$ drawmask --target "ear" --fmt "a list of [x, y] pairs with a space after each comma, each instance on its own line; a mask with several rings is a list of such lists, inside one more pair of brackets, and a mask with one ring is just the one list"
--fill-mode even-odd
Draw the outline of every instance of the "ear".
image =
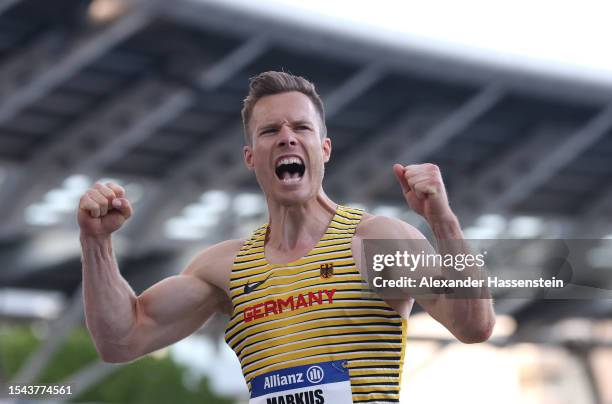
[[323, 151], [323, 160], [326, 164], [329, 160], [331, 155], [332, 145], [331, 140], [328, 136], [323, 139], [322, 147]]
[[252, 171], [254, 169], [253, 158], [253, 154], [252, 147], [250, 146], [244, 146], [243, 149], [243, 155], [245, 164], [248, 169]]

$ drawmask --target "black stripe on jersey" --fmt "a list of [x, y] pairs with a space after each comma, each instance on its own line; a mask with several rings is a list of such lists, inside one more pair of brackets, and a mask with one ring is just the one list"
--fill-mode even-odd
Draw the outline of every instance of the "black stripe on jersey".
[[261, 255], [261, 257], [251, 259], [243, 260], [236, 260], [234, 261], [234, 265], [242, 265], [247, 264], [250, 262], [261, 261], [265, 261], [265, 257], [260, 251], [259, 253], [253, 254], [251, 255]]
[[[318, 335], [300, 340], [295, 343], [319, 339], [324, 340], [326, 339], [331, 340], [338, 337], [346, 337], [351, 336], [358, 337], [366, 335], [371, 335], [384, 336], [391, 339], [395, 335], [399, 337], [391, 340], [394, 343], [402, 343], [401, 331], [352, 331], [348, 332], [325, 335]], [[307, 332], [307, 331], [320, 330], [327, 328], [331, 328], [333, 326], [327, 326], [323, 327], [318, 327], [307, 330], [302, 330], [288, 334], [286, 334], [281, 337], [276, 337], [256, 342], [258, 344], [265, 343], [275, 338], [283, 338]], [[247, 347], [245, 346], [236, 354], [240, 356], [243, 350]], [[332, 341], [328, 341], [329, 344], [336, 344]], [[235, 345], [236, 347], [242, 343], [240, 342]], [[247, 346], [252, 348], [253, 344]], [[371, 327], [371, 323], [366, 326]]]
[[[318, 265], [315, 263], [306, 263], [304, 264], [296, 265], [288, 267], [280, 268], [272, 268], [272, 266], [268, 264], [264, 264], [242, 269], [238, 270], [233, 270], [233, 272], [230, 284], [248, 277], [261, 275], [266, 273], [268, 271], [275, 270], [273, 271], [279, 270], [280, 271], [288, 269], [293, 268], [303, 267], [313, 265]], [[335, 263], [333, 259], [328, 260], [334, 263], [334, 269], [354, 268], [357, 274], [359, 273], [355, 266], [354, 261], [350, 261], [346, 258], [343, 258], [344, 260], [349, 262], [344, 263]], [[251, 270], [253, 271], [261, 269], [266, 267], [270, 267], [264, 271], [254, 274], [238, 276], [234, 276], [234, 273], [242, 272]], [[303, 272], [310, 271], [315, 271], [321, 268], [314, 268]]]
[[[287, 324], [286, 327], [290, 327], [296, 325], [307, 324], [313, 321], [340, 319], [346, 319], [347, 317], [356, 318], [363, 318], [382, 317], [388, 319], [392, 323], [396, 323], [396, 325], [401, 325], [401, 318], [396, 314], [387, 315], [378, 313], [374, 314], [349, 314], [343, 313], [335, 316], [325, 316], [297, 323]], [[237, 335], [247, 330], [247, 328], [240, 331], [235, 335], [229, 336], [235, 327], [243, 323], [241, 321], [236, 323], [226, 330], [226, 338], [229, 338], [228, 344]], [[339, 310], [338, 308], [331, 308], [327, 309], [320, 309], [321, 311], [334, 310]], [[367, 326], [367, 324], [355, 324], [355, 327], [362, 326]], [[361, 310], [361, 307], [351, 308], [356, 311], [357, 310]], [[339, 308], [342, 310], [347, 310], [347, 308]], [[281, 321], [285, 319], [277, 319]], [[327, 314], [326, 312], [321, 314]]]
[[[237, 259], [234, 260], [234, 265], [242, 265], [247, 264], [250, 262], [261, 261], [267, 264], [267, 261], [265, 261], [265, 254], [262, 250], [262, 252], [258, 252], [250, 254], [246, 254], [242, 256], [237, 256]], [[335, 242], [330, 244], [319, 246], [315, 246], [312, 250], [318, 250], [320, 249], [333, 247], [345, 244], [351, 244], [351, 240], [343, 241]], [[261, 257], [250, 259], [243, 260], [242, 258], [248, 257], [255, 255], [261, 255]], [[340, 250], [333, 250], [336, 251], [342, 251]]]
[[[253, 246], [247, 250], [242, 254], [238, 254], [236, 258], [240, 258], [242, 259], [247, 258], [258, 255], [263, 255], [264, 253], [263, 248], [262, 251], [250, 251], [256, 248], [261, 248], [259, 247], [255, 247]], [[246, 252], [249, 251], [251, 252]]]
[[[334, 234], [347, 234], [352, 236], [352, 234], [356, 228], [356, 226], [354, 225], [347, 225], [340, 222], [334, 221], [332, 221], [329, 226], [330, 229], [333, 229], [338, 231], [339, 232], [334, 232]], [[346, 227], [341, 227], [344, 226]]]
[[[367, 374], [361, 375], [351, 376], [351, 380], [357, 380], [361, 378], [394, 378], [398, 379], [400, 374], [396, 373], [373, 373], [371, 374]], [[372, 367], [372, 369], [379, 368], [383, 368], [383, 366], [380, 366], [376, 367]], [[396, 369], [399, 369], [399, 366], [397, 366]], [[352, 369], [356, 369], [353, 367], [349, 368]]]
[[[231, 284], [241, 280], [241, 279], [255, 277], [264, 275], [269, 272], [270, 272], [271, 268], [268, 264], [262, 264], [251, 267], [238, 270], [233, 270], [233, 274], [229, 284]], [[236, 276], [236, 274], [241, 273], [247, 271], [254, 271], [246, 275], [240, 276]]]
[[[368, 399], [362, 400], [353, 398], [355, 404], [356, 403], [371, 403], [380, 404], [395, 403], [399, 403], [399, 399], [391, 398], [386, 398], [382, 401], [380, 401], [384, 399], [377, 398], [373, 399]], [[398, 392], [394, 394], [392, 393], [380, 393], [376, 392], [368, 393], [366, 394], [377, 394], [382, 395], [389, 394], [398, 395], [399, 393], [399, 389], [398, 387]]]
[[[310, 272], [316, 273], [315, 278], [320, 278], [320, 268], [316, 267], [316, 266], [310, 269], [303, 268], [303, 270], [296, 274], [285, 274], [283, 275], [281, 271], [297, 268], [299, 266], [295, 266], [291, 267], [270, 269], [270, 268], [254, 274], [232, 277], [230, 284], [230, 291], [244, 286], [243, 284], [231, 286], [232, 283], [235, 283], [248, 278], [262, 277], [269, 272], [272, 272], [271, 279], [275, 278], [279, 279], [283, 277], [295, 277]], [[350, 262], [349, 263], [336, 265], [334, 262], [334, 269], [338, 270], [350, 268], [354, 267], [354, 263]], [[334, 274], [343, 276], [352, 275], [361, 275], [357, 272], [351, 273], [350, 271], [345, 273], [340, 273]], [[305, 267], [318, 264], [307, 263], [300, 265]], [[331, 279], [328, 283], [332, 283], [335, 279]], [[286, 283], [285, 285], [289, 285], [296, 282]], [[262, 264], [261, 269], [265, 268]], [[245, 269], [239, 271], [244, 271]]]
[[[315, 261], [283, 266], [273, 265], [262, 261], [262, 263], [238, 269], [234, 267], [232, 270], [232, 276], [231, 280], [234, 280], [238, 278], [235, 274], [242, 273], [246, 271], [252, 271], [259, 270], [264, 268], [278, 270], [284, 270], [297, 268], [301, 268], [312, 265], [317, 265], [320, 263]], [[325, 259], [321, 259], [321, 263], [333, 263], [335, 267], [354, 267], [358, 273], [355, 263], [352, 257], [352, 253], [349, 248], [347, 250], [349, 255], [344, 254], [338, 257], [330, 257]], [[310, 257], [329, 255], [343, 251], [337, 250], [327, 252], [315, 253], [313, 249], [307, 256], [301, 258], [304, 259]]]
[[353, 235], [349, 234], [348, 235], [343, 233], [333, 233], [331, 232], [326, 234], [320, 239], [323, 241], [333, 240], [337, 240], [342, 239], [347, 240], [347, 242], [351, 242], [352, 240]]
[[[332, 243], [323, 245], [317, 248], [327, 248], [341, 245], [346, 244], [350, 245], [351, 243], [350, 239], [346, 239], [348, 240], [335, 241], [335, 239]], [[325, 240], [320, 240], [323, 242], [325, 242]]]
[[[318, 268], [305, 271], [300, 274], [290, 275], [286, 275], [270, 276], [268, 284], [264, 287], [260, 287], [256, 291], [250, 293], [260, 293], [266, 291], [271, 291], [275, 288], [286, 288], [297, 284], [311, 281], [321, 279], [320, 284], [308, 285], [304, 285], [296, 289], [291, 291], [291, 293], [300, 294], [308, 293], [308, 289], [319, 288], [319, 290], [311, 290], [311, 292], [318, 292], [321, 288], [334, 289], [334, 286], [338, 284], [346, 285], [351, 283], [357, 286], [361, 286], [366, 284], [361, 280], [350, 279], [348, 280], [340, 280], [338, 279], [357, 276], [353, 273], [335, 273], [336, 279], [328, 280], [323, 280], [320, 275], [320, 271]], [[234, 307], [238, 307], [248, 302], [264, 299], [269, 297], [274, 298], [274, 295], [287, 294], [278, 290], [273, 293], [264, 294], [238, 304]], [[292, 282], [273, 284], [271, 282], [275, 280], [283, 280], [283, 278], [295, 278]], [[374, 293], [368, 289], [363, 287], [358, 289], [350, 289], [353, 292]], [[244, 284], [234, 286], [230, 287], [230, 292], [234, 292], [244, 288]], [[299, 275], [303, 275], [310, 272], [314, 273], [312, 276], [296, 279]], [[239, 295], [233, 296], [233, 298], [243, 297], [244, 293], [240, 293]], [[348, 291], [349, 289], [337, 289], [337, 292], [341, 292]], [[361, 299], [367, 299], [364, 297], [358, 297]], [[259, 275], [262, 279], [266, 277]], [[375, 300], [371, 298], [367, 300]]]
[[[385, 336], [394, 343], [402, 343], [403, 341], [401, 335], [397, 335], [389, 332], [382, 331], [377, 333], [381, 336]], [[347, 334], [330, 334], [326, 335], [320, 335], [316, 337], [312, 337], [304, 340], [305, 341], [318, 338], [323, 339], [331, 339], [342, 336], [346, 336]], [[255, 335], [249, 335], [230, 345], [233, 349], [238, 351], [238, 347], [246, 342]], [[292, 332], [291, 335], [295, 335], [304, 332], [313, 331], [317, 329], [316, 327], [314, 328], [309, 328], [308, 330]], [[244, 346], [235, 354], [239, 355], [248, 346]], [[365, 332], [354, 331], [353, 334], [357, 335], [361, 334], [365, 334]], [[257, 343], [264, 342], [262, 341], [258, 341]], [[368, 326], [364, 324], [364, 326]]]
[[[397, 359], [399, 362], [399, 355], [401, 352], [401, 348], [379, 348], [377, 349], [361, 349], [355, 350], [355, 349], [340, 351], [336, 351], [332, 353], [328, 353], [328, 355], [335, 355], [340, 356], [343, 354], [359, 353], [363, 352], [364, 354], [367, 352], [373, 353], [374, 352], [394, 352], [398, 353]], [[268, 364], [263, 366], [250, 370], [244, 373], [245, 379], [248, 379], [251, 374], [267, 367], [272, 366], [272, 364]], [[289, 362], [311, 358], [321, 356], [321, 354], [315, 354], [311, 355], [307, 355], [299, 358], [285, 360], [280, 363]], [[254, 364], [260, 361], [271, 359], [272, 358], [264, 358], [257, 361], [255, 361], [249, 364], [243, 364], [243, 373], [245, 367], [249, 365]], [[355, 359], [346, 359], [350, 361]], [[395, 358], [388, 358], [392, 360]], [[291, 353], [298, 352], [295, 351]], [[371, 358], [371, 355], [368, 357]]]
[[[288, 345], [294, 344], [298, 344], [310, 341], [316, 341], [314, 344], [307, 347], [300, 348], [296, 351], [291, 352], [297, 352], [301, 350], [314, 348], [324, 346], [337, 346], [355, 344], [370, 344], [373, 342], [367, 340], [357, 341], [347, 341], [335, 342], [333, 341], [334, 337], [340, 337], [340, 335], [335, 335], [333, 336], [322, 336], [308, 338], [287, 343], [283, 343], [278, 345], [273, 345], [262, 347], [261, 349], [257, 349], [243, 357], [242, 360], [249, 356], [255, 355], [267, 349], [274, 348], [281, 348]], [[397, 338], [387, 337], [387, 339], [380, 339], [376, 340], [376, 344], [402, 344], [402, 338]], [[360, 333], [354, 333], [358, 335]]]
[[[390, 322], [386, 324], [396, 323], [396, 325], [401, 325], [401, 318], [396, 314], [389, 315], [376, 313], [378, 314], [352, 314], [347, 317], [354, 318], [361, 318], [382, 317], [388, 319]], [[344, 315], [328, 316], [320, 317], [313, 319], [292, 324], [287, 324], [286, 327], [292, 327], [290, 326], [300, 325], [323, 320], [346, 319], [347, 315], [343, 314]], [[241, 333], [248, 329], [242, 329], [238, 334], [232, 335], [230, 338], [229, 335], [234, 327], [238, 326], [242, 322], [238, 322], [226, 331], [226, 338], [229, 338], [228, 344], [233, 347], [237, 345], [232, 343], [231, 344], [231, 340]], [[354, 327], [367, 327], [369, 323], [363, 324], [355, 324]], [[321, 309], [321, 311], [334, 310], [339, 310], [337, 308], [324, 309], [326, 310]], [[361, 310], [363, 307], [357, 307], [353, 310]], [[368, 307], [371, 309], [373, 307]]]
[[[358, 370], [375, 368], [384, 369], [399, 369], [399, 365], [369, 365], [367, 366], [351, 366], [350, 369], [354, 369]], [[364, 359], [372, 360], [372, 358], [366, 358]], [[352, 361], [355, 361], [359, 359], [357, 359], [352, 359]]]
[[[374, 386], [378, 385], [385, 386], [397, 386], [397, 382], [377, 382], [357, 383], [351, 380], [351, 385], [354, 386]], [[378, 375], [373, 375], [372, 378], [379, 378], [382, 376]]]
[[[347, 220], [355, 222], [358, 224], [362, 217], [362, 214], [355, 214], [347, 210], [341, 211], [339, 210], [335, 213], [339, 216]], [[350, 215], [352, 216], [347, 216]]]
[[[337, 342], [322, 340], [310, 346], [291, 350], [288, 352], [277, 353], [276, 355], [291, 354], [314, 349], [317, 348], [329, 346], [341, 346], [346, 345], [361, 346], [357, 344], [371, 344], [373, 341], [361, 341], [357, 342], [353, 341]], [[262, 360], [268, 359], [269, 357], [248, 361], [248, 358], [261, 353], [261, 351], [272, 348], [283, 348], [282, 344], [281, 346], [273, 346], [258, 350], [240, 357], [241, 362], [244, 367]], [[401, 344], [401, 339], [386, 340], [382, 339], [375, 342], [378, 344]], [[396, 348], [388, 347], [386, 348], [365, 348], [369, 351], [376, 351], [385, 352], [391, 350], [401, 350], [401, 348]], [[311, 340], [310, 338], [303, 341], [296, 341], [291, 344], [297, 344]], [[362, 348], [357, 351], [363, 350]]]
[[[318, 326], [317, 324], [321, 319], [313, 319], [298, 324], [301, 325], [313, 323], [313, 327], [288, 334], [288, 335], [292, 335], [298, 333], [306, 332], [318, 329], [322, 329], [338, 327], [342, 327], [342, 325], [334, 325]], [[380, 326], [397, 327], [397, 324], [390, 323], [384, 322], [370, 322], [366, 324], [355, 324], [345, 325], [345, 327], [363, 327]], [[376, 334], [384, 334], [397, 335], [402, 336], [402, 330], [393, 331], [395, 330], [389, 330], [391, 331], [372, 332], [370, 333]], [[232, 348], [237, 347], [247, 339], [253, 337], [257, 336], [257, 334], [253, 334], [245, 337], [233, 344], [232, 343]], [[364, 331], [354, 332], [354, 333], [359, 334], [364, 334], [369, 332]], [[333, 319], [328, 317], [326, 320]], [[338, 317], [339, 319], [344, 317]]]
[[339, 230], [344, 230], [348, 232], [346, 233], [352, 233], [352, 229], [353, 230], [357, 227], [357, 223], [352, 223], [348, 224], [338, 220], [334, 217], [331, 221], [329, 227]]
[[315, 253], [314, 249], [304, 257], [302, 258], [304, 259], [313, 257], [317, 257], [327, 255], [334, 254], [338, 254], [343, 253], [341, 254], [343, 255], [335, 257], [329, 259], [332, 260], [336, 260], [352, 258], [352, 252], [350, 247], [348, 248], [347, 248], [335, 250], [324, 252]]
[[[369, 309], [381, 311], [385, 312], [389, 312], [391, 314], [386, 314], [376, 313], [376, 316], [380, 316], [389, 319], [396, 319], [401, 322], [401, 318], [391, 307], [377, 306], [349, 306], [331, 307], [327, 306], [317, 306], [316, 313], [326, 314], [324, 313], [333, 310], [346, 312], [364, 310]], [[346, 318], [347, 316], [351, 317], [355, 316], [360, 317], [371, 317], [371, 315], [361, 315], [346, 313], [342, 315], [337, 316], [337, 318]], [[348, 299], [338, 299], [338, 301], [349, 301], [360, 300], [358, 299]], [[315, 311], [308, 312], [304, 311], [304, 312], [298, 314], [315, 313]], [[239, 322], [231, 326], [232, 328], [236, 325], [241, 323]], [[326, 317], [321, 317], [320, 320], [328, 318]]]

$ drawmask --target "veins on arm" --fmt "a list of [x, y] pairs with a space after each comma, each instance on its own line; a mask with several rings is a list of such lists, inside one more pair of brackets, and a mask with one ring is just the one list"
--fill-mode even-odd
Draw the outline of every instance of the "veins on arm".
[[[406, 301], [414, 298], [418, 304], [436, 320], [444, 326], [459, 340], [466, 343], [482, 342], [488, 339], [492, 331], [494, 320], [494, 316], [491, 299], [471, 298], [450, 298], [443, 294], [420, 296], [410, 296], [406, 294]], [[435, 249], [431, 246], [422, 233], [412, 226], [398, 219], [369, 215], [363, 219], [357, 230], [353, 245], [354, 256], [363, 275], [365, 275], [361, 242], [368, 239], [424, 240], [419, 242], [427, 252], [436, 253]], [[445, 254], [442, 250], [439, 254]]]

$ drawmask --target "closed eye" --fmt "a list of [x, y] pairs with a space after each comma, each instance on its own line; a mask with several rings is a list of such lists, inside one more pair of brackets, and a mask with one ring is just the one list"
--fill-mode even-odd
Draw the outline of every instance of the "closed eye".
[[277, 130], [273, 128], [267, 128], [269, 129], [265, 129], [260, 132], [260, 134], [270, 134], [275, 132]]

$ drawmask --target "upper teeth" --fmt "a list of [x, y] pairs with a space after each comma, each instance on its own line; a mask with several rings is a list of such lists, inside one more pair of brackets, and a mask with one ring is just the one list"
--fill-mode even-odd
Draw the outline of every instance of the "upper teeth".
[[280, 165], [297, 164], [303, 164], [302, 160], [298, 157], [286, 157], [288, 158], [283, 158], [278, 161], [277, 163], [277, 167], [282, 166]]

